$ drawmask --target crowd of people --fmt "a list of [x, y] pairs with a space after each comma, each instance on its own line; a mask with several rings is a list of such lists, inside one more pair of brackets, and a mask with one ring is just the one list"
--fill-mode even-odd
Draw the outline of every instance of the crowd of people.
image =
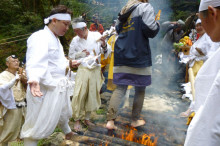
[[[185, 22], [181, 20], [174, 22], [167, 21], [161, 24], [155, 19], [155, 12], [148, 0], [129, 0], [127, 4], [121, 9], [117, 21], [115, 21], [109, 32], [105, 33], [97, 13], [93, 17], [94, 22], [88, 29], [86, 20], [82, 17], [75, 18], [71, 21], [72, 11], [64, 5], [59, 5], [53, 8], [48, 17], [44, 19], [45, 28], [30, 35], [27, 41], [26, 64], [21, 67], [19, 59], [14, 55], [7, 57], [6, 60], [7, 69], [0, 74], [0, 145], [7, 146], [9, 142], [19, 139], [24, 139], [24, 146], [37, 146], [38, 140], [48, 137], [52, 134], [58, 124], [65, 135], [65, 139], [69, 140], [78, 131], [82, 131], [82, 123], [88, 126], [94, 125], [90, 119], [91, 113], [99, 109], [101, 103], [100, 92], [104, 81], [103, 70], [106, 64], [109, 64], [107, 89], [114, 91], [108, 107], [106, 128], [110, 130], [117, 129], [114, 121], [116, 120], [120, 105], [128, 95], [131, 87], [134, 87], [135, 91], [131, 119], [131, 126], [136, 127], [143, 126], [146, 122], [139, 117], [142, 110], [146, 86], [151, 85], [152, 79], [152, 59], [149, 38], [154, 38], [158, 33], [161, 26], [162, 29], [166, 28], [164, 39], [162, 40], [163, 58], [163, 64], [171, 66], [170, 70], [175, 71], [173, 64], [185, 63], [189, 66], [188, 73], [191, 86], [192, 102], [190, 106], [186, 112], [181, 113], [181, 116], [188, 117], [193, 111], [195, 115], [189, 125], [184, 146], [199, 146], [203, 145], [212, 146], [216, 146], [220, 145], [220, 132], [219, 128], [220, 118], [218, 111], [220, 100], [220, 90], [219, 86], [220, 80], [220, 63], [219, 59], [220, 35], [220, 0], [202, 0], [200, 4], [198, 18], [195, 22], [195, 27], [189, 35], [193, 41], [188, 54], [179, 52], [173, 50], [173, 43], [177, 43], [186, 35], [183, 30]], [[59, 36], [64, 36], [71, 24], [75, 35], [70, 43], [68, 56], [64, 55], [63, 47], [59, 40]], [[74, 119], [74, 132], [70, 129], [69, 122], [70, 117]]]

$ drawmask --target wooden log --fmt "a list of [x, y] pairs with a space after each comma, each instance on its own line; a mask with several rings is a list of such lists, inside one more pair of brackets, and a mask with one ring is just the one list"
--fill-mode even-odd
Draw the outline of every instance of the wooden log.
[[[107, 130], [106, 128], [94, 126], [90, 126], [88, 130], [91, 132], [98, 133], [102, 133], [100, 134], [105, 135], [111, 139], [111, 137], [116, 137], [121, 139], [122, 141], [122, 137], [126, 137], [128, 135], [125, 133], [130, 133], [131, 131], [129, 130], [132, 130], [128, 127], [123, 127], [123, 130], [118, 130], [120, 129], [114, 130]], [[137, 139], [138, 140], [142, 139], [144, 134], [147, 134], [142, 132], [139, 133], [138, 131], [134, 130], [132, 131], [134, 135], [133, 138], [133, 139]], [[151, 143], [155, 142], [153, 141], [158, 139], [156, 138], [158, 137], [150, 136], [145, 136], [149, 138], [150, 138]], [[115, 141], [115, 143], [118, 143], [118, 141]], [[135, 143], [137, 144], [136, 141]]]
[[135, 142], [129, 141], [115, 137], [108, 136], [103, 134], [95, 133], [97, 132], [86, 131], [85, 134], [86, 136], [100, 138], [98, 139], [102, 139], [109, 142], [109, 144], [111, 144], [115, 146], [115, 145], [119, 145], [134, 146], [140, 146], [143, 144], [139, 144]]
[[71, 137], [71, 141], [72, 141], [82, 144], [90, 145], [93, 146], [91, 145], [97, 146], [95, 145], [99, 146], [102, 145], [100, 146], [104, 145], [103, 146], [108, 144], [108, 142], [97, 138], [85, 136], [77, 135], [75, 135]]
[[88, 145], [84, 144], [78, 142], [67, 140], [63, 141], [60, 145], [61, 146], [86, 146]]
[[[156, 137], [164, 137], [165, 141], [162, 143], [170, 143], [179, 144], [183, 144], [185, 138], [185, 134], [186, 134], [184, 130], [173, 125], [174, 126], [168, 125], [170, 126], [159, 125], [148, 123], [147, 123], [143, 126], [135, 128], [138, 130], [138, 137], [140, 137], [140, 135], [144, 134], [144, 133], [149, 135], [150, 134], [155, 133]], [[118, 122], [117, 119], [115, 123], [118, 127], [118, 125], [122, 126], [124, 122], [128, 122], [125, 120], [129, 120], [126, 118], [118, 116]], [[126, 128], [126, 125], [123, 126], [125, 127], [121, 129], [124, 129]]]

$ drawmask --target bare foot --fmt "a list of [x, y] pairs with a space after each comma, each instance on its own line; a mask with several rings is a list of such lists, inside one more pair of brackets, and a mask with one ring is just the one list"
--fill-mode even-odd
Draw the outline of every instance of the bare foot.
[[65, 138], [66, 140], [70, 140], [73, 135], [77, 135], [77, 133], [73, 132], [71, 132], [67, 134], [66, 133]]
[[111, 120], [107, 122], [106, 127], [107, 129], [112, 130], [114, 129], [117, 130], [117, 128], [114, 124], [114, 122], [115, 121]]
[[74, 125], [74, 130], [77, 131], [81, 131], [82, 129], [82, 127], [79, 120], [75, 122]]
[[96, 125], [89, 120], [84, 120], [85, 125], [90, 126], [94, 126]]
[[187, 111], [180, 113], [180, 117], [188, 117], [190, 114], [191, 113], [191, 109], [189, 108]]
[[145, 125], [146, 122], [143, 120], [139, 120], [131, 122], [131, 126], [133, 127], [137, 127]]

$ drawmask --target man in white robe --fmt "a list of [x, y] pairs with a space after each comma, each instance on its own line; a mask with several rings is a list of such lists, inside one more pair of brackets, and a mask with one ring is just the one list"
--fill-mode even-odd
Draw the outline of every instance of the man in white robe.
[[24, 121], [25, 109], [26, 109], [24, 99], [25, 101], [25, 89], [21, 81], [22, 79], [24, 82], [24, 76], [19, 76], [17, 72], [19, 68], [19, 62], [18, 58], [14, 55], [12, 55], [6, 58], [6, 64], [8, 68], [0, 74], [0, 142], [3, 146], [8, 145], [9, 142], [15, 140], [19, 137], [20, 131]]
[[[72, 13], [66, 6], [60, 5], [52, 9], [49, 17], [44, 20], [45, 25], [44, 29], [36, 32], [30, 36], [27, 42], [26, 65], [26, 69], [28, 80], [27, 97], [27, 114], [25, 118], [25, 122], [22, 128], [21, 134], [21, 138], [24, 138], [24, 146], [37, 146], [37, 140], [45, 138], [51, 135], [58, 124], [60, 125], [60, 127], [66, 135], [66, 139], [70, 139], [73, 134], [74, 134], [71, 130], [68, 123], [70, 118], [72, 114], [70, 98], [72, 94], [73, 83], [65, 76], [66, 67], [67, 69], [69, 66], [69, 62], [66, 58], [64, 54], [63, 48], [60, 42], [58, 37], [65, 35], [71, 23], [71, 15]], [[75, 62], [70, 62], [71, 65]]]
[[99, 32], [92, 32], [87, 29], [87, 26], [83, 19], [78, 18], [74, 19], [72, 24], [74, 31], [78, 36], [74, 37], [70, 45], [69, 52], [69, 58], [71, 59], [78, 60], [81, 64], [78, 69], [77, 72], [75, 84], [74, 93], [72, 101], [73, 117], [75, 121], [74, 129], [80, 132], [81, 128], [80, 120], [84, 120], [85, 124], [89, 126], [94, 124], [90, 122], [90, 116], [91, 112], [97, 110], [101, 106], [100, 92], [101, 86], [104, 80], [101, 73], [101, 66], [100, 62], [101, 58], [101, 54], [104, 54], [105, 60], [111, 52], [111, 48], [105, 41], [105, 37], [102, 37]]
[[[192, 121], [189, 126], [185, 142], [185, 146], [219, 146], [220, 144], [220, 85], [220, 47], [205, 63], [200, 70], [197, 75], [195, 82], [195, 90], [196, 94], [195, 95], [197, 99], [201, 98], [200, 102], [201, 105]], [[220, 0], [202, 0], [200, 4], [199, 13], [202, 24], [206, 32], [214, 42], [220, 42]], [[202, 99], [199, 95], [203, 96]]]
[[193, 99], [190, 106], [187, 111], [184, 112], [179, 115], [183, 117], [187, 117], [189, 116], [191, 112], [197, 112], [200, 106], [201, 106], [200, 101], [203, 103], [205, 101], [201, 98], [205, 97], [203, 93], [198, 93], [197, 91], [197, 97], [200, 97], [196, 99], [195, 100], [195, 95], [194, 84], [195, 78], [199, 70], [202, 66], [205, 61], [216, 51], [213, 51], [217, 49], [220, 47], [218, 43], [212, 41], [210, 37], [206, 34], [204, 29], [201, 24], [201, 20], [199, 18], [196, 22], [196, 30], [198, 35], [199, 33], [199, 37], [197, 41], [191, 46], [190, 50], [190, 54], [183, 58], [189, 63], [189, 71], [188, 69], [189, 75], [189, 80], [191, 84], [192, 94]]

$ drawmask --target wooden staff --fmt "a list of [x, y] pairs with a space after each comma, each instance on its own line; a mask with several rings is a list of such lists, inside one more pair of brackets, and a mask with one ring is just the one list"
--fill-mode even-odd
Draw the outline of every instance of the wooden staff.
[[200, 50], [202, 49], [195, 47], [197, 48], [195, 48], [198, 53], [203, 56], [205, 56], [205, 54]]
[[86, 131], [84, 135], [90, 137], [101, 139], [106, 141], [110, 143], [108, 144], [116, 145], [114, 146], [119, 145], [125, 145], [130, 146], [128, 145], [133, 146], [140, 146], [142, 145], [135, 142], [129, 141], [119, 138], [110, 136], [103, 134], [102, 134], [95, 132], [90, 131]]
[[161, 10], [159, 10], [155, 18], [155, 21], [160, 20]]
[[189, 76], [189, 80], [191, 84], [192, 95], [193, 97], [193, 101], [195, 101], [195, 89], [194, 85], [195, 83], [195, 79], [194, 74], [192, 68], [189, 68], [188, 72]]

